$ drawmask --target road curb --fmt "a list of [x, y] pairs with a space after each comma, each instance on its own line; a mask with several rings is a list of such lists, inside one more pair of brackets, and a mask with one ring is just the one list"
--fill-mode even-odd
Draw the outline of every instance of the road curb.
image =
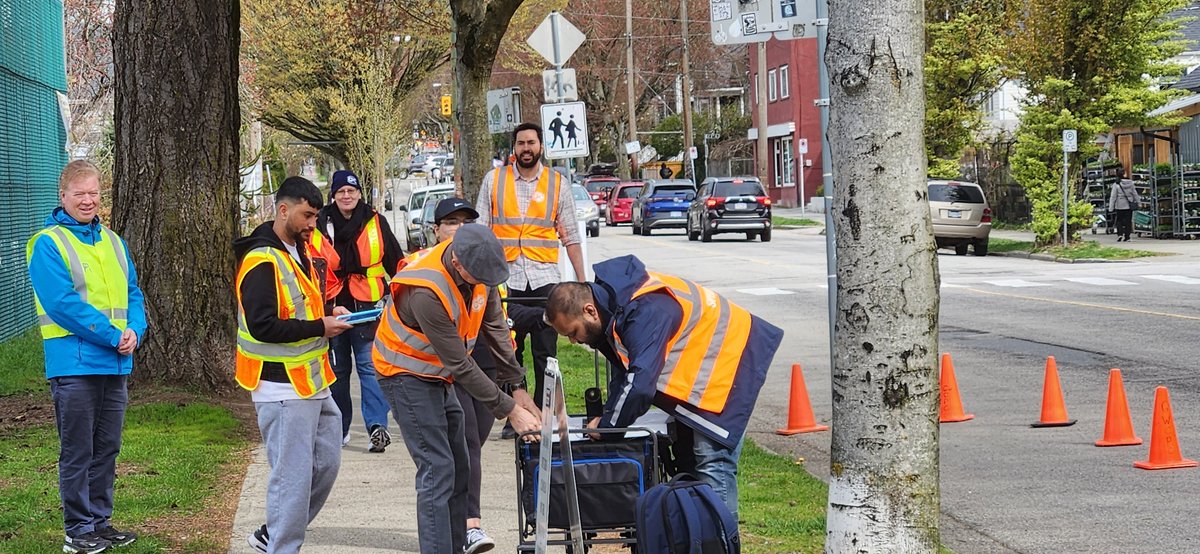
[[1021, 251], [1016, 251], [1012, 252], [995, 252], [988, 254], [994, 256], [1020, 258], [1040, 261], [1071, 264], [1094, 263], [1127, 263], [1131, 260], [1116, 260], [1092, 258], [1073, 259], [1061, 257], [1057, 257], [1049, 254], [1032, 253]]

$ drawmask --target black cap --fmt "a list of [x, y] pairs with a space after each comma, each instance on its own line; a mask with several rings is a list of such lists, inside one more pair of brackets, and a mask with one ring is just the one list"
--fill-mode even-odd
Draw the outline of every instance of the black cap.
[[438, 204], [434, 213], [434, 223], [440, 223], [442, 219], [454, 212], [464, 210], [468, 213], [469, 219], [478, 219], [479, 215], [477, 211], [467, 202], [461, 198], [453, 197], [441, 200]]
[[464, 269], [473, 277], [488, 286], [497, 286], [507, 281], [509, 277], [508, 263], [501, 244], [489, 227], [479, 224], [466, 224], [459, 228], [451, 240], [450, 249]]

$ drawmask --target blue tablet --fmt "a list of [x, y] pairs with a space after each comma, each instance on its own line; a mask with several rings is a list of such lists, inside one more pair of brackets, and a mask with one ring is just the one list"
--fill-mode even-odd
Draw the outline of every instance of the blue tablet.
[[373, 309], [347, 314], [340, 315], [336, 318], [351, 324], [357, 324], [369, 322], [379, 319], [382, 313], [382, 309]]

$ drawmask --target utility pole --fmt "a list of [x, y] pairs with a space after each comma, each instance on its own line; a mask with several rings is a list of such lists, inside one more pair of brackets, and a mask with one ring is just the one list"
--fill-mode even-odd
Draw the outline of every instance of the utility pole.
[[768, 141], [767, 134], [768, 122], [767, 61], [766, 48], [769, 41], [755, 43], [757, 54], [757, 70], [756, 89], [757, 117], [758, 121], [757, 128], [758, 135], [756, 145], [756, 162], [758, 177], [765, 188], [769, 189], [770, 185], [768, 181]]
[[[626, 0], [625, 4], [626, 10], [626, 69], [627, 91], [628, 125], [628, 141], [633, 142], [637, 140], [636, 107], [634, 89], [635, 85], [632, 34], [632, 0]], [[630, 155], [630, 179], [638, 179], [638, 160], [637, 153]]]
[[694, 160], [691, 155], [693, 144], [690, 71], [689, 44], [688, 0], [680, 0], [680, 16], [682, 27], [682, 39], [683, 43], [682, 56], [682, 88], [683, 104], [682, 117], [684, 137], [683, 143], [685, 160], [685, 177], [696, 183]]

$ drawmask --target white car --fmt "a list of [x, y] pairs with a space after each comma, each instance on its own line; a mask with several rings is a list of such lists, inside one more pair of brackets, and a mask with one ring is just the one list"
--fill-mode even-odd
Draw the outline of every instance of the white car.
[[406, 237], [409, 251], [421, 248], [422, 240], [422, 211], [425, 205], [427, 197], [448, 193], [452, 195], [455, 189], [453, 184], [438, 184], [414, 189], [410, 194], [407, 205], [399, 207], [406, 212], [405, 220], [406, 224]]

